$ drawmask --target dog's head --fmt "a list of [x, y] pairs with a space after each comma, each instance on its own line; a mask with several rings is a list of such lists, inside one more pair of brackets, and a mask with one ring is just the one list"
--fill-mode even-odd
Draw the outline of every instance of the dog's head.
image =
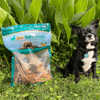
[[32, 44], [32, 43], [28, 41], [25, 41], [23, 45], [23, 47], [27, 48], [33, 45]]
[[98, 20], [94, 22], [89, 26], [84, 28], [82, 28], [78, 26], [72, 25], [72, 29], [75, 33], [76, 34], [78, 35], [79, 39], [80, 40], [86, 43], [88, 43], [94, 41], [95, 41], [95, 40], [97, 36], [97, 32], [99, 25], [99, 20]]

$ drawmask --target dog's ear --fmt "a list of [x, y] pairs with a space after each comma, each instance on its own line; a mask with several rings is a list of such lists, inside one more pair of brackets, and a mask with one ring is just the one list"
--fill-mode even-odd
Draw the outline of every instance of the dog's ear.
[[77, 35], [80, 33], [81, 27], [73, 25], [71, 25], [72, 29], [75, 33]]
[[99, 26], [99, 22], [100, 20], [97, 20], [91, 24], [93, 27], [97, 29]]

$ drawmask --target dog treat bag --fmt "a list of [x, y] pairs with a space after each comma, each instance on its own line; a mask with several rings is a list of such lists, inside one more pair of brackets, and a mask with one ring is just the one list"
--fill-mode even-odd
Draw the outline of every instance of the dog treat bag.
[[46, 81], [53, 78], [52, 77], [50, 70], [50, 64], [51, 54], [50, 50], [51, 36], [51, 32], [50, 25], [49, 23], [45, 23], [43, 24], [34, 24], [18, 25], [7, 27], [2, 27], [2, 34], [3, 40], [5, 47], [13, 53], [12, 61], [11, 86], [16, 86], [14, 85], [25, 83], [25, 84], [30, 83], [40, 83]]

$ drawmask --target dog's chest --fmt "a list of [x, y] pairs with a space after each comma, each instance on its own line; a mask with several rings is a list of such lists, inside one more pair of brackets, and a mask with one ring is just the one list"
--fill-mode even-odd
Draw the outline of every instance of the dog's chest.
[[92, 46], [91, 43], [88, 43], [87, 47], [86, 45], [86, 49], [94, 49], [95, 47], [96, 46]]
[[[94, 62], [96, 62], [96, 58], [93, 58], [94, 54], [94, 51], [92, 50], [93, 51], [89, 51], [86, 53], [88, 56], [89, 57], [85, 57], [81, 60], [84, 64], [82, 67], [85, 72], [89, 70], [91, 68], [91, 64]], [[89, 43], [87, 46], [87, 49], [93, 49], [96, 47], [90, 45]]]

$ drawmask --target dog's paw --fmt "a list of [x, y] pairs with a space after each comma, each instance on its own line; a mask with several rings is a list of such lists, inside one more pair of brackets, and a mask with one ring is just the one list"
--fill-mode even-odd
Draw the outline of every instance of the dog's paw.
[[99, 76], [95, 76], [94, 78], [93, 76], [93, 79], [97, 79], [99, 82], [100, 77]]
[[67, 74], [66, 72], [63, 76], [63, 78], [65, 78], [69, 76], [68, 72]]
[[74, 80], [77, 84], [79, 82], [80, 78], [77, 78]]
[[63, 74], [63, 78], [66, 78], [68, 76], [64, 75]]

